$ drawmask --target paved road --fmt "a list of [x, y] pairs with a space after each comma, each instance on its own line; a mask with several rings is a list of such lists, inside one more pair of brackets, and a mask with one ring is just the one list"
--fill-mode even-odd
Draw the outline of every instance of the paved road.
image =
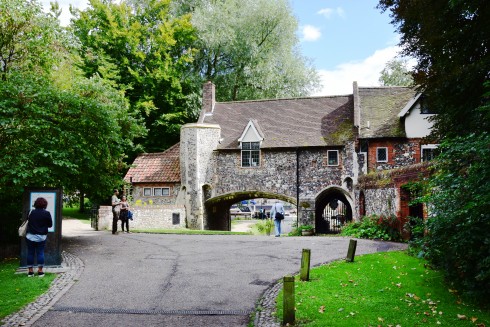
[[[152, 326], [246, 326], [257, 301], [268, 287], [285, 275], [299, 272], [302, 248], [311, 248], [311, 260], [314, 265], [345, 257], [349, 240], [337, 237], [276, 237], [239, 235], [232, 236], [212, 235], [190, 235], [112, 234], [106, 231], [95, 231], [75, 220], [63, 221], [63, 249], [79, 257], [85, 266], [78, 282], [69, 289], [48, 312], [35, 322], [34, 326]], [[370, 253], [403, 247], [397, 244], [358, 240], [357, 254]]]

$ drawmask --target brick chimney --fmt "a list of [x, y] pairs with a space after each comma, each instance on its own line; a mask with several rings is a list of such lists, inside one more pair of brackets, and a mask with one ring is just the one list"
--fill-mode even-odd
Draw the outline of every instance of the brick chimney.
[[205, 115], [208, 114], [212, 114], [215, 104], [215, 86], [210, 80], [203, 85], [202, 106], [201, 115], [200, 113], [199, 121], [200, 123], [204, 122]]

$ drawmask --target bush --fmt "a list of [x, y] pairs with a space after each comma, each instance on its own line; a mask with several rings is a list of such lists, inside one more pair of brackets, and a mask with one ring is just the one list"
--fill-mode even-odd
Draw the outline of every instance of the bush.
[[374, 239], [378, 239], [390, 241], [397, 241], [401, 240], [399, 225], [399, 221], [396, 216], [390, 215], [391, 216], [377, 215], [368, 216], [362, 217], [360, 222], [352, 222], [343, 227], [340, 235], [347, 236], [352, 236], [357, 238]]
[[426, 225], [423, 218], [409, 216], [407, 221], [404, 226], [404, 230], [410, 235], [409, 246], [408, 250], [410, 255], [417, 256], [415, 257], [421, 258], [425, 256], [426, 250], [425, 245], [426, 241], [425, 237]]
[[441, 154], [435, 162], [435, 173], [431, 180], [432, 194], [428, 197], [430, 217], [427, 222], [428, 233], [427, 242], [427, 257], [435, 266], [444, 270], [449, 281], [469, 295], [476, 297], [485, 303], [490, 303], [490, 195], [490, 134], [484, 132], [478, 135], [474, 134], [464, 137], [458, 137], [441, 144]]

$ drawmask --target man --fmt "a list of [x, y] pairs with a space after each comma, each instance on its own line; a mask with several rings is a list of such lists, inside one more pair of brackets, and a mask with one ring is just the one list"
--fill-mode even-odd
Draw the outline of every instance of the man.
[[117, 234], [117, 225], [119, 218], [121, 205], [120, 207], [120, 199], [118, 198], [119, 192], [116, 188], [114, 191], [113, 195], [111, 199], [113, 217], [112, 232], [113, 235]]
[[284, 213], [285, 211], [282, 202], [276, 201], [274, 205], [273, 205], [271, 209], [270, 214], [271, 219], [274, 219], [275, 229], [275, 237], [279, 237], [281, 233], [281, 222], [284, 218]]

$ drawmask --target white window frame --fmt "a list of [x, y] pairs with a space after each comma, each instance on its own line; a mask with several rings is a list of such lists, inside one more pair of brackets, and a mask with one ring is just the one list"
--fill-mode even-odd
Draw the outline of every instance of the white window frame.
[[[388, 148], [386, 147], [377, 147], [376, 150], [376, 158], [377, 162], [388, 162]], [[384, 160], [380, 160], [379, 157], [379, 151], [381, 150], [384, 149], [386, 154], [385, 157], [387, 158]]]
[[424, 144], [426, 145], [421, 145], [420, 159], [422, 163], [423, 162], [424, 162], [423, 158], [424, 158], [423, 154], [424, 150], [432, 150], [432, 151], [438, 148], [439, 146], [439, 144]]
[[[150, 196], [157, 197], [167, 197], [171, 195], [170, 191], [170, 187], [152, 187], [154, 188], [149, 187], [145, 187], [144, 189], [143, 187], [143, 196], [148, 197], [152, 197]], [[158, 193], [158, 190], [160, 190], [160, 194], [156, 194]], [[166, 192], [163, 191], [166, 190]]]
[[[260, 142], [241, 142], [241, 167], [244, 168], [256, 168], [260, 167]], [[249, 156], [249, 165], [244, 165], [244, 154]], [[251, 146], [247, 149], [244, 149], [244, 144], [248, 144]], [[258, 148], [256, 149], [252, 149], [254, 143]], [[254, 158], [253, 154], [257, 154]], [[256, 158], [256, 161], [252, 160]]]
[[[339, 166], [339, 161], [340, 163], [339, 156], [339, 151], [337, 150], [328, 150], [327, 153], [327, 166]], [[336, 154], [336, 162], [335, 164], [331, 164], [330, 161], [330, 154], [331, 152], [335, 152]]]

